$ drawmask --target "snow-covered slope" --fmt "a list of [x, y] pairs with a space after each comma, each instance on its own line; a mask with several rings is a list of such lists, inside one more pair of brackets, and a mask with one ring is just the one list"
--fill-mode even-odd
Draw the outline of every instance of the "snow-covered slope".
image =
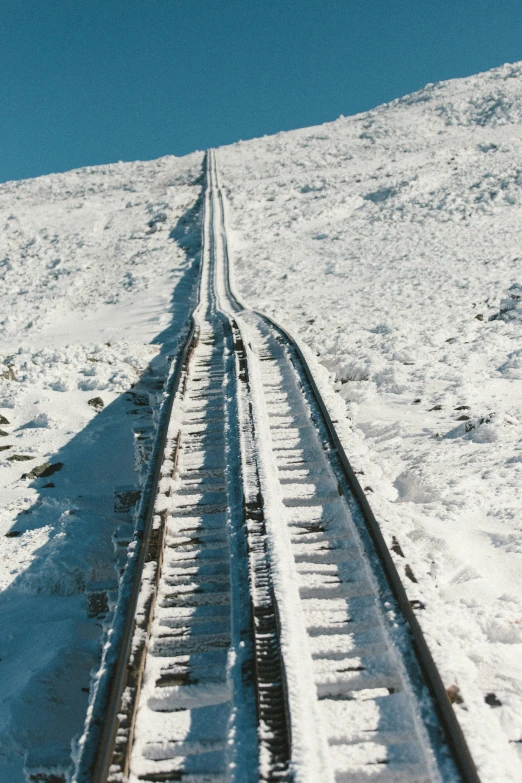
[[345, 405], [353, 427], [344, 435], [347, 447], [394, 554], [459, 715], [485, 783], [522, 780], [522, 388], [522, 270], [522, 63], [464, 79], [427, 86], [421, 91], [364, 114], [319, 126], [221, 148], [217, 160], [229, 200], [229, 225], [234, 238], [236, 278], [241, 294], [253, 305], [275, 314], [312, 348]]
[[[316, 355], [317, 371], [345, 405], [347, 420], [339, 424], [348, 452], [370, 498], [431, 645], [485, 783], [522, 780], [522, 288], [522, 63], [466, 79], [438, 84], [370, 112], [318, 127], [233, 145], [218, 152], [221, 177], [227, 188], [238, 288], [250, 303], [277, 314]], [[26, 751], [60, 757], [82, 729], [91, 667], [96, 663], [100, 628], [86, 618], [85, 583], [112, 577], [113, 485], [134, 483], [132, 429], [146, 415], [126, 392], [150, 365], [160, 373], [189, 309], [199, 241], [197, 228], [202, 154], [93, 168], [0, 186], [0, 420], [1, 535], [0, 592], [0, 683], [4, 704], [0, 717], [0, 779], [20, 783]], [[21, 477], [47, 462], [64, 466], [48, 478]], [[104, 410], [90, 403], [101, 396]]]
[[[125, 394], [148, 372], [161, 373], [176, 345], [176, 337], [191, 308], [191, 289], [197, 267], [199, 232], [197, 224], [203, 156], [199, 153], [180, 159], [169, 157], [146, 163], [118, 164], [0, 185], [0, 517], [0, 693], [0, 781], [23, 782], [24, 756], [34, 770], [45, 757], [56, 763], [70, 756], [70, 746], [83, 730], [91, 671], [98, 663], [99, 621], [87, 618], [86, 584], [116, 578], [111, 537], [129, 516], [113, 511], [113, 486], [135, 484], [133, 427], [153, 425], [151, 410], [137, 393]], [[53, 469], [39, 478], [32, 471], [47, 464]]]

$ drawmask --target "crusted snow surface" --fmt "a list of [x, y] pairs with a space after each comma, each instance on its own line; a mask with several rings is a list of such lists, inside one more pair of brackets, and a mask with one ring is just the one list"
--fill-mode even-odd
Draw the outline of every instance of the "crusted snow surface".
[[489, 783], [522, 779], [522, 345], [521, 291], [522, 281], [522, 62], [469, 78], [431, 85], [414, 94], [349, 119], [224, 147], [216, 154], [221, 180], [228, 196], [227, 215], [236, 285], [243, 300], [278, 317], [309, 349], [321, 387], [326, 390], [348, 454], [375, 511], [424, 630], [483, 779]]
[[153, 411], [161, 397], [162, 378], [177, 347], [177, 336], [190, 311], [199, 250], [198, 216], [203, 158], [199, 152], [182, 159], [167, 157], [157, 161], [94, 167], [0, 186], [0, 480], [2, 499], [0, 507], [0, 615], [3, 631], [0, 644], [0, 685], [3, 705], [0, 717], [0, 780], [21, 783], [27, 771], [66, 769], [73, 742], [81, 733], [87, 707], [91, 671], [98, 666], [101, 621], [87, 617], [86, 585], [116, 579], [113, 542], [122, 526], [133, 524], [131, 513], [113, 513], [113, 487], [137, 484], [134, 461], [133, 429], [154, 427]]

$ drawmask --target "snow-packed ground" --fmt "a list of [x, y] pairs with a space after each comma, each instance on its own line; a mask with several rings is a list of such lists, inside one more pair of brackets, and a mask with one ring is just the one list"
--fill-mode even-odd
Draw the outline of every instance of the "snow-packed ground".
[[[87, 617], [86, 584], [115, 579], [113, 533], [130, 517], [113, 512], [113, 486], [135, 484], [133, 427], [152, 425], [151, 409], [132, 390], [150, 370], [161, 375], [192, 305], [191, 293], [197, 267], [200, 233], [197, 223], [202, 185], [202, 153], [179, 159], [168, 157], [155, 161], [90, 168], [0, 186], [0, 542], [0, 696], [0, 781], [22, 782], [25, 755], [29, 752], [29, 767], [45, 756], [55, 761], [70, 754], [70, 747], [83, 729], [91, 671], [97, 665], [100, 623]], [[28, 473], [47, 464], [55, 470], [39, 478]]]
[[237, 288], [248, 303], [275, 315], [317, 354], [317, 368], [344, 400], [351, 427], [344, 430], [345, 445], [380, 522], [458, 714], [484, 783], [522, 781], [522, 298], [522, 197], [522, 62], [470, 78], [427, 86], [421, 91], [364, 114], [320, 126], [233, 145], [218, 151], [217, 162], [228, 197], [228, 218]]

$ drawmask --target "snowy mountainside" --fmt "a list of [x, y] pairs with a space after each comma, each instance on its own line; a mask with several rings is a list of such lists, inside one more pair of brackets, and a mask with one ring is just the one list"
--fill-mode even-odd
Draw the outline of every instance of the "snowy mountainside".
[[522, 327], [520, 297], [522, 277], [522, 62], [475, 76], [437, 84], [366, 113], [319, 126], [236, 144], [218, 150], [217, 161], [228, 198], [228, 219], [237, 287], [245, 301], [278, 317], [315, 353], [317, 368], [344, 401], [351, 427], [344, 430], [345, 447], [366, 489], [437, 661], [484, 781], [519, 781], [522, 776], [522, 551]]
[[[470, 78], [437, 84], [366, 113], [320, 126], [237, 144], [217, 151], [217, 162], [228, 196], [227, 212], [237, 287], [248, 302], [275, 314], [307, 345], [320, 381], [346, 418], [338, 424], [348, 453], [376, 513], [452, 699], [484, 783], [522, 779], [522, 498], [522, 227], [522, 64], [516, 63]], [[153, 411], [139, 402], [142, 379], [161, 377], [193, 300], [199, 245], [203, 155], [97, 167], [0, 185], [0, 455], [1, 508], [0, 615], [5, 632], [0, 643], [0, 681], [5, 705], [0, 716], [0, 779], [22, 783], [24, 765], [38, 766], [39, 754], [67, 758], [83, 726], [91, 668], [96, 665], [100, 628], [86, 618], [85, 584], [114, 576], [112, 537], [121, 521], [113, 512], [113, 486], [134, 483], [133, 428], [153, 425]], [[56, 472], [46, 478], [30, 472], [48, 463]]]
[[91, 673], [99, 664], [100, 621], [88, 617], [86, 590], [94, 583], [115, 581], [114, 541], [124, 540], [133, 518], [127, 513], [115, 513], [113, 487], [137, 484], [134, 432], [153, 432], [155, 396], [194, 301], [200, 242], [199, 213], [201, 203], [203, 154], [197, 153], [180, 159], [168, 156], [157, 161], [113, 164], [0, 185], [0, 481], [2, 500], [0, 507], [0, 617], [4, 631], [0, 643], [0, 684], [3, 704], [0, 716], [0, 780], [23, 783], [24, 768], [38, 771], [43, 759], [57, 765], [70, 763], [71, 749], [83, 730]]
[[[85, 311], [100, 304], [117, 302], [127, 291], [142, 292], [156, 276], [169, 271], [172, 258], [164, 254], [165, 234], [155, 233], [166, 225], [172, 230], [172, 218], [183, 218], [184, 211], [191, 203], [193, 182], [201, 173], [201, 154], [184, 157], [183, 167], [172, 157], [150, 162], [122, 163], [75, 170], [70, 172], [0, 185], [0, 212], [2, 224], [0, 273], [3, 279], [0, 294], [0, 334], [8, 336], [22, 327], [28, 339], [60, 312], [75, 310]], [[156, 256], [158, 266], [144, 264], [142, 259]], [[183, 252], [179, 247], [171, 251], [183, 259]], [[189, 245], [194, 238], [187, 235], [184, 244]]]

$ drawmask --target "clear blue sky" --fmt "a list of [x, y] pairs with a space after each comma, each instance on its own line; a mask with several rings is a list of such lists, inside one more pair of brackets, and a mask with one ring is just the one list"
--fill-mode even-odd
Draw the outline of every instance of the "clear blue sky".
[[316, 124], [364, 110], [422, 87], [425, 83], [470, 74], [522, 58], [522, 0], [223, 0], [0, 0], [0, 181], [118, 160], [150, 159], [166, 154], [182, 155], [191, 151], [293, 128]]

